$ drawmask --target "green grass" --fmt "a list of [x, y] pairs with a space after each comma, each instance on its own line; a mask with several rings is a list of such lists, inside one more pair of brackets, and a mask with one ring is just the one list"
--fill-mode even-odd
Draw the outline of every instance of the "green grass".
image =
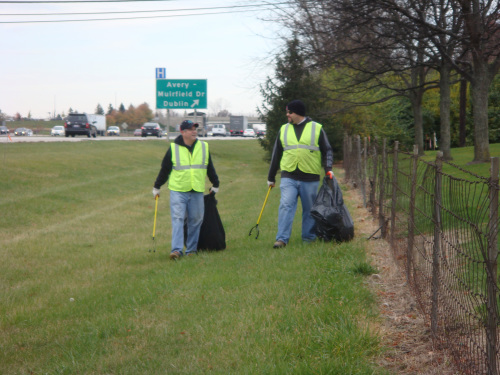
[[290, 244], [284, 250], [272, 250], [276, 229], [279, 188], [272, 191], [261, 220], [259, 238], [249, 237], [247, 232], [255, 225], [267, 191], [267, 163], [263, 162], [264, 154], [256, 141], [210, 141], [211, 152], [221, 181], [218, 207], [226, 232], [227, 250], [205, 253], [175, 262], [169, 261], [170, 225], [168, 190], [164, 187], [159, 201], [155, 253], [151, 252], [154, 205], [151, 190], [168, 144], [164, 139], [145, 142], [9, 143], [0, 144], [0, 298], [0, 374], [7, 374], [323, 374], [385, 374], [373, 362], [384, 350], [374, 328], [378, 318], [374, 296], [366, 288], [363, 276], [375, 272], [366, 259], [364, 238], [341, 244], [301, 244], [298, 214]]
[[[452, 160], [450, 162], [476, 174], [485, 177], [490, 177], [490, 163], [470, 164], [474, 158], [474, 148], [472, 147], [455, 148], [451, 149]], [[456, 177], [463, 178], [470, 178], [470, 175], [464, 172], [458, 171], [454, 168], [443, 163], [443, 171], [446, 173], [453, 173]], [[492, 157], [500, 157], [500, 143], [489, 144], [491, 158]], [[438, 151], [426, 151], [423, 161], [436, 161], [436, 155]]]

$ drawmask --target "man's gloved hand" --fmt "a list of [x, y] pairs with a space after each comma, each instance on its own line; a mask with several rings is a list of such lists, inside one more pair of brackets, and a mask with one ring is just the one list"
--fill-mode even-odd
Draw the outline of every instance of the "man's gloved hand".
[[153, 192], [152, 190], [154, 198], [156, 199], [157, 195], [159, 198], [160, 194], [160, 189], [153, 188]]
[[327, 173], [326, 171], [326, 175], [329, 179], [333, 180], [333, 177], [334, 175], [332, 171], [328, 171]]
[[266, 182], [268, 183], [268, 186], [273, 187], [275, 187], [275, 182], [270, 181]]
[[209, 190], [210, 193], [214, 193], [214, 194], [218, 193], [219, 189], [218, 187], [214, 187], [212, 186]]

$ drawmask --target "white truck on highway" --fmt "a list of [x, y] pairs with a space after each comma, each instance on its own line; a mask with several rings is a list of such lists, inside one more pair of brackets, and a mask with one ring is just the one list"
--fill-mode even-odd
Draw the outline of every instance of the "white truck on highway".
[[106, 135], [106, 117], [105, 115], [91, 114], [87, 114], [87, 118], [89, 119], [89, 122], [95, 126], [99, 135], [103, 136]]

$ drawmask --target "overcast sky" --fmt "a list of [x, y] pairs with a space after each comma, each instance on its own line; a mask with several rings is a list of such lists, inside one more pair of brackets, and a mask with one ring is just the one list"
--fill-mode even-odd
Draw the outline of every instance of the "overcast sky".
[[[145, 102], [154, 110], [156, 106], [156, 88], [155, 67], [165, 67], [168, 79], [207, 79], [208, 111], [227, 109], [234, 114], [248, 115], [253, 114], [262, 101], [258, 86], [273, 73], [273, 66], [267, 64], [280, 44], [273, 24], [260, 20], [270, 13], [261, 7], [258, 12], [243, 8], [192, 10], [196, 8], [225, 7], [269, 3], [263, 1], [203, 0], [155, 0], [157, 1], [85, 3], [76, 2], [32, 4], [18, 1], [13, 4], [0, 1], [0, 52], [0, 110], [9, 116], [19, 113], [24, 117], [31, 113], [32, 118], [46, 118], [54, 113], [67, 114], [70, 108], [76, 111], [93, 113], [98, 103], [106, 111], [110, 103], [116, 109], [120, 104], [137, 106]], [[8, 22], [43, 20], [65, 20], [107, 18], [155, 17], [159, 16], [178, 15], [173, 17], [102, 21], [39, 23], [3, 23]], [[26, 14], [56, 13], [126, 12], [155, 10], [155, 12], [109, 14], [78, 14], [31, 16]], [[191, 9], [178, 12], [160, 12], [160, 10]], [[220, 14], [179, 16], [196, 13], [216, 13]], [[12, 17], [5, 14], [21, 14]]]

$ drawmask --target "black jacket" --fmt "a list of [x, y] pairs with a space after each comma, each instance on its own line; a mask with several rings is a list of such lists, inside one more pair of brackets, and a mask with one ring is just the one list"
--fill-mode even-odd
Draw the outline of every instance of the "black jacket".
[[[162, 185], [166, 183], [169, 177], [173, 167], [172, 160], [172, 152], [170, 146], [164, 157], [162, 162], [160, 171], [158, 175], [154, 184], [154, 188], [160, 189]], [[209, 154], [209, 160], [207, 168], [207, 175], [214, 188], [219, 188], [219, 180], [214, 167], [212, 161], [210, 153]], [[174, 143], [187, 148], [192, 155], [192, 153], [196, 144], [198, 141], [197, 139], [191, 146], [187, 146], [184, 142], [182, 135], [180, 135], [175, 139]]]
[[[332, 170], [333, 160], [333, 153], [326, 134], [322, 127], [319, 139], [319, 146], [322, 157], [322, 166], [324, 167], [325, 173]], [[275, 182], [275, 177], [277, 172], [280, 168], [280, 164], [283, 153], [283, 146], [280, 139], [280, 131], [276, 138], [271, 160], [268, 176], [268, 181]], [[281, 171], [281, 177], [284, 178], [293, 178], [292, 179], [306, 182], [311, 181], [320, 181], [320, 175], [306, 173], [297, 168], [294, 172]], [[301, 123], [292, 126], [298, 140], [301, 136], [306, 124], [312, 120], [307, 116]]]

